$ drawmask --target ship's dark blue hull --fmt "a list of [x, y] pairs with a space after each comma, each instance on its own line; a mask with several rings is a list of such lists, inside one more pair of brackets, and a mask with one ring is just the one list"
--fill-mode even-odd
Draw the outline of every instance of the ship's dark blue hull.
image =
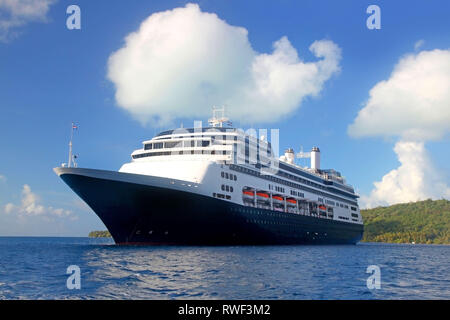
[[294, 214], [249, 207], [198, 194], [165, 188], [67, 173], [59, 175], [96, 213], [108, 229], [117, 244], [176, 244], [199, 245], [260, 244], [355, 244], [362, 238], [363, 230], [362, 225]]

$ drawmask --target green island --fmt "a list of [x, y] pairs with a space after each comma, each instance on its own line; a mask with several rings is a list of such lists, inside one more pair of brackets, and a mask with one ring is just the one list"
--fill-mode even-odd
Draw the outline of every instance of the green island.
[[105, 230], [106, 231], [91, 231], [88, 236], [91, 238], [109, 238], [111, 237], [111, 233], [110, 235], [109, 231]]
[[[450, 244], [450, 201], [446, 200], [427, 200], [393, 205], [385, 207], [379, 207], [371, 209], [361, 210], [364, 221], [364, 234], [362, 242], [408, 243], [425, 244]], [[102, 237], [112, 237], [108, 231], [93, 231], [89, 233], [89, 237], [97, 238]]]
[[446, 200], [432, 200], [430, 200], [398, 204], [385, 207], [380, 207], [364, 210], [360, 210], [364, 220], [364, 235], [362, 241], [367, 242], [401, 243], [432, 244], [450, 244], [450, 201]]

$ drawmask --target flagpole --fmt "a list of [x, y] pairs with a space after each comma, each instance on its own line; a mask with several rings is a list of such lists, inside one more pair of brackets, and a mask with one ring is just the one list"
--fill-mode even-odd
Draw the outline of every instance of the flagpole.
[[69, 169], [71, 167], [72, 157], [72, 147], [73, 131], [74, 124], [72, 121], [71, 130], [71, 135], [69, 145], [69, 156], [68, 165]]

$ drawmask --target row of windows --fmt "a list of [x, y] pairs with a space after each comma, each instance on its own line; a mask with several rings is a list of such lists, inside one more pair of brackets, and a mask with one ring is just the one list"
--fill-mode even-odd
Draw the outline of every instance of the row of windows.
[[326, 202], [327, 204], [335, 206], [335, 202], [330, 200], [326, 200]]
[[293, 188], [295, 188], [311, 192], [312, 193], [320, 193], [330, 198], [332, 198], [341, 201], [346, 201], [350, 202], [349, 200], [345, 200], [333, 195], [329, 194], [322, 193], [319, 191], [312, 189], [308, 187], [296, 184], [292, 182], [283, 180], [272, 175], [263, 175], [256, 171], [240, 166], [231, 164], [230, 167], [231, 170], [235, 170], [241, 172], [258, 177], [260, 178], [287, 185]]
[[304, 193], [299, 192], [294, 190], [292, 190], [290, 191], [291, 195], [300, 197], [304, 198]]
[[198, 140], [197, 141], [193, 140], [188, 140], [190, 141], [171, 141], [165, 142], [149, 143], [144, 145], [144, 150], [160, 149], [165, 148], [180, 148], [185, 147], [183, 148], [192, 147], [206, 147], [210, 146], [210, 141]]
[[[279, 175], [305, 184], [310, 185], [319, 189], [328, 190], [335, 193], [340, 194], [347, 196], [350, 196], [346, 192], [339, 190], [332, 189], [304, 179], [292, 175], [281, 171]], [[280, 162], [279, 165], [280, 169], [281, 169], [294, 173], [298, 175], [301, 175], [318, 182], [324, 182], [323, 179], [290, 167]]]
[[218, 193], [213, 193], [213, 197], [217, 198], [230, 200], [231, 198], [231, 196], [230, 195], [226, 195]]
[[234, 180], [232, 181], [237, 181], [237, 176], [233, 174], [225, 172], [222, 171], [221, 173], [221, 177], [227, 179]]
[[184, 148], [191, 147], [206, 147], [210, 146], [210, 141], [200, 140], [189, 140], [185, 141], [175, 141], [161, 142], [149, 143], [144, 145], [144, 150], [160, 149], [165, 148], [179, 148], [186, 147]]
[[[285, 216], [284, 213], [304, 214], [303, 210], [298, 211], [298, 212], [294, 210], [292, 211], [285, 211], [287, 212], [280, 211], [276, 213], [271, 212], [271, 213], [257, 211], [254, 211], [250, 209], [240, 209], [242, 208], [235, 209], [231, 208], [232, 212], [234, 210], [239, 212], [257, 214], [262, 214], [265, 216]], [[334, 219], [334, 215], [332, 211], [327, 212], [325, 211], [320, 211], [320, 214], [315, 211], [311, 208], [312, 205], [314, 205], [313, 203], [309, 203], [310, 205], [310, 209], [309, 216], [316, 217], [321, 217], [330, 219]], [[268, 209], [271, 207], [269, 206], [257, 206], [257, 208]], [[340, 216], [338, 218], [340, 219], [349, 220], [349, 218]]]
[[345, 190], [351, 193], [354, 193], [354, 189], [351, 187], [345, 185], [340, 182], [336, 183], [337, 182], [333, 182], [329, 183], [329, 184], [335, 187], [340, 189]]
[[273, 186], [269, 184], [269, 190], [275, 190], [277, 192], [284, 193], [285, 191], [286, 190], [282, 187], [277, 186]]
[[225, 185], [221, 185], [221, 190], [224, 191], [229, 192], [233, 192], [233, 187], [231, 186]]
[[155, 152], [143, 153], [141, 154], [133, 155], [132, 158], [135, 159], [146, 157], [156, 156], [175, 155], [192, 155], [196, 154], [213, 155], [225, 155], [230, 154], [230, 152], [225, 150], [185, 150], [181, 151], [175, 151]]
[[348, 220], [350, 219], [348, 217], [338, 216], [339, 219]]
[[[252, 219], [246, 219], [246, 222], [249, 223], [261, 224], [282, 225], [287, 226], [290, 228], [294, 229], [294, 230], [299, 228], [302, 229], [302, 225], [297, 223], [281, 221], [266, 220]], [[319, 238], [321, 237], [325, 237], [328, 235], [324, 232], [323, 235], [319, 235], [319, 233], [315, 232], [306, 232], [305, 236], [307, 236], [313, 239]]]

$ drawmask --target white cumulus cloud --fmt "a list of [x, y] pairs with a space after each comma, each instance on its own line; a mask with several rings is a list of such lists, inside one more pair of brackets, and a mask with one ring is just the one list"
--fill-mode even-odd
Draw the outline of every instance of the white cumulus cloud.
[[18, 32], [17, 29], [31, 22], [45, 22], [47, 19], [47, 14], [50, 6], [58, 0], [0, 0], [0, 41], [6, 42], [17, 36]]
[[389, 79], [378, 83], [370, 91], [370, 96], [366, 104], [359, 112], [353, 123], [348, 128], [348, 133], [354, 137], [378, 136], [385, 137], [395, 137], [399, 139], [394, 148], [401, 166], [389, 172], [379, 181], [374, 183], [375, 187], [369, 195], [360, 197], [362, 204], [370, 207], [374, 206], [421, 200], [429, 198], [435, 199], [445, 197], [450, 198], [450, 189], [445, 179], [446, 175], [438, 174], [431, 161], [425, 148], [425, 141], [440, 139], [450, 131], [450, 50], [440, 50], [436, 49], [408, 55], [401, 59], [394, 69]]
[[228, 116], [244, 121], [266, 122], [278, 120], [298, 108], [304, 98], [308, 96], [316, 96], [322, 89], [325, 81], [340, 70], [341, 49], [330, 40], [315, 41], [309, 49], [318, 59], [313, 62], [304, 62], [286, 36], [273, 43], [273, 52], [269, 54], [255, 52], [248, 39], [248, 33], [245, 28], [229, 25], [215, 14], [202, 12], [197, 4], [188, 4], [184, 7], [153, 14], [143, 21], [139, 29], [126, 37], [124, 46], [110, 56], [108, 63], [108, 78], [116, 87], [116, 103], [144, 124], [149, 121], [168, 122], [177, 117], [201, 117], [210, 116], [212, 105], [226, 105]]
[[51, 206], [47, 207], [42, 205], [39, 196], [33, 193], [29, 185], [25, 184], [23, 187], [22, 192], [21, 203], [19, 204], [7, 203], [4, 207], [4, 212], [7, 214], [17, 214], [20, 218], [24, 218], [28, 216], [39, 216], [48, 217], [52, 216], [63, 217], [73, 217], [72, 211], [59, 208], [55, 208]]
[[406, 140], [421, 140], [440, 139], [450, 128], [450, 50], [435, 50], [431, 51], [423, 51], [415, 55], [409, 55], [401, 59], [394, 69], [389, 79], [378, 83], [370, 91], [370, 96], [368, 102], [358, 114], [353, 124], [349, 126], [348, 131], [350, 135], [355, 137], [372, 136], [398, 136]]
[[443, 197], [450, 198], [450, 189], [432, 164], [431, 160], [428, 155], [423, 142], [413, 142], [401, 141], [395, 144], [394, 150], [401, 165], [388, 173], [379, 181], [374, 183], [374, 188], [368, 196], [361, 196], [361, 206], [370, 208], [378, 206], [382, 206], [406, 202], [422, 200], [430, 198], [439, 198]]

